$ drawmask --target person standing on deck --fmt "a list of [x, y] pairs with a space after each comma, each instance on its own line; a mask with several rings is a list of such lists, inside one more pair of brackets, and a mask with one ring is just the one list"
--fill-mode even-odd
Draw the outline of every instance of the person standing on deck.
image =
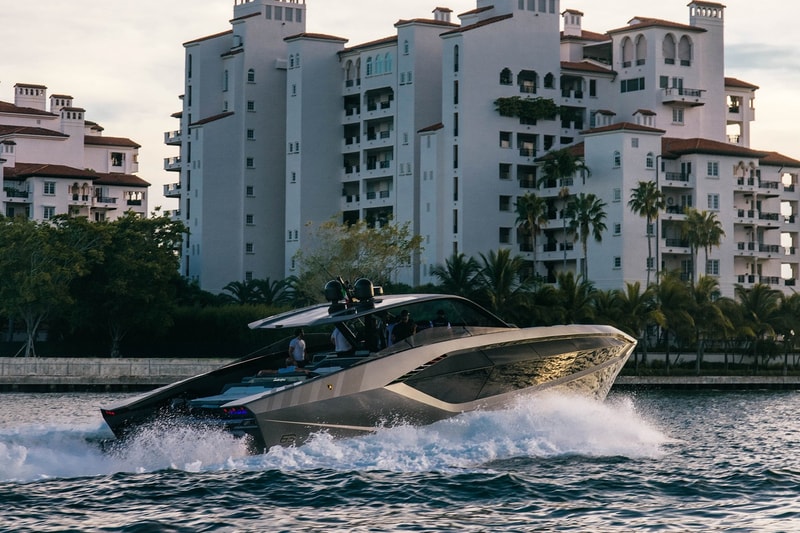
[[306, 362], [306, 344], [304, 338], [304, 332], [301, 328], [295, 329], [295, 337], [290, 341], [288, 351], [290, 357], [296, 366], [301, 368], [305, 366]]

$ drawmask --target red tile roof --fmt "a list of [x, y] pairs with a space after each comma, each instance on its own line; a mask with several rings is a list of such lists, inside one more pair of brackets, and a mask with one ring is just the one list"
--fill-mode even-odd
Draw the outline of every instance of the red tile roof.
[[574, 35], [565, 35], [563, 31], [561, 33], [561, 40], [571, 40], [590, 41], [601, 42], [610, 41], [610, 37], [606, 34], [604, 34], [583, 30], [582, 30], [580, 36]]
[[616, 74], [613, 70], [607, 67], [584, 61], [580, 62], [569, 62], [561, 61], [561, 68], [564, 70], [575, 70], [599, 73]]
[[[660, 27], [678, 29], [685, 31], [689, 31], [698, 33], [702, 33], [707, 31], [706, 29], [695, 26], [687, 25], [661, 19], [637, 16], [630, 20], [629, 25], [611, 30], [606, 33], [611, 34], [639, 30], [651, 27]], [[639, 21], [634, 24], [633, 21]]]
[[800, 161], [797, 160], [776, 152], [767, 152], [767, 155], [760, 160], [760, 165], [800, 168]]
[[461, 27], [457, 29], [447, 32], [446, 32], [441, 35], [451, 35], [465, 32], [476, 29], [499, 22], [512, 18], [513, 18], [513, 14], [507, 14], [503, 15], [489, 18], [467, 26]]
[[590, 134], [603, 133], [615, 131], [629, 131], [645, 133], [651, 133], [664, 134], [665, 130], [650, 127], [628, 122], [622, 122], [606, 126], [598, 127], [582, 131], [581, 134]]
[[418, 133], [424, 133], [436, 131], [443, 129], [444, 127], [443, 123], [440, 122], [418, 130]]
[[183, 45], [184, 46], [195, 44], [208, 40], [210, 40], [227, 35], [232, 35], [234, 31], [229, 30], [215, 34], [199, 38], [185, 42]]
[[152, 184], [135, 175], [118, 173], [98, 173], [98, 176], [93, 183], [100, 185], [122, 186], [131, 187], [148, 187]]
[[357, 50], [362, 49], [373, 47], [380, 46], [397, 42], [398, 37], [396, 35], [372, 41], [344, 49], [339, 53], [345, 53]]
[[4, 167], [4, 177], [7, 179], [16, 179], [20, 180], [32, 177], [41, 177], [64, 178], [74, 179], [78, 178], [92, 180], [92, 181], [98, 177], [98, 173], [90, 170], [83, 170], [63, 165], [51, 164], [25, 163], [17, 162], [15, 167]]
[[130, 139], [121, 137], [97, 136], [86, 135], [84, 138], [84, 145], [111, 146], [131, 148], [142, 148], [139, 144]]
[[4, 167], [4, 178], [9, 179], [23, 180], [28, 178], [39, 177], [88, 180], [101, 185], [110, 185], [134, 187], [149, 187], [150, 183], [132, 174], [112, 173], [99, 173], [92, 170], [75, 168], [64, 165], [53, 164], [23, 163], [17, 162], [15, 167]]
[[0, 113], [26, 114], [33, 115], [56, 117], [59, 115], [52, 113], [43, 110], [27, 107], [21, 107], [11, 103], [7, 102], [0, 101]]
[[310, 33], [306, 32], [293, 35], [285, 38], [284, 41], [289, 41], [299, 39], [308, 39], [325, 40], [347, 42], [349, 39], [336, 36], [326, 34], [316, 33]]
[[728, 143], [699, 138], [682, 139], [662, 137], [662, 153], [664, 157], [671, 158], [676, 158], [682, 155], [696, 153], [709, 154], [725, 156], [733, 156], [750, 157], [760, 159], [767, 156], [767, 152], [758, 151]]
[[729, 77], [725, 77], [725, 87], [735, 87], [747, 89], [755, 90], [759, 89], [759, 87], [748, 82], [743, 81], [736, 78]]
[[14, 135], [39, 136], [43, 136], [67, 138], [69, 136], [61, 132], [44, 128], [27, 126], [0, 125], [0, 135]]

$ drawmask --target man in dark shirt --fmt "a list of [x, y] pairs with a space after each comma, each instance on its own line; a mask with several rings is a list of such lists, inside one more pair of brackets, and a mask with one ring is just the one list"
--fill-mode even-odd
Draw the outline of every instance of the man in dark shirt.
[[416, 324], [411, 321], [409, 313], [407, 310], [403, 310], [400, 315], [400, 320], [394, 327], [392, 330], [392, 340], [394, 344], [416, 333]]

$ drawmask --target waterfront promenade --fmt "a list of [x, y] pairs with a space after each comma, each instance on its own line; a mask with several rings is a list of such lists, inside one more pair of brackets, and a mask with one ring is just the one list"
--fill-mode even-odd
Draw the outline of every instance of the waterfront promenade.
[[[0, 358], [0, 391], [39, 391], [124, 390], [140, 391], [154, 388], [210, 371], [234, 360], [221, 358], [214, 359], [198, 358], [181, 359], [131, 358], [17, 358]], [[621, 375], [616, 380], [615, 387], [622, 389], [651, 388], [690, 389], [800, 389], [800, 376], [778, 376], [774, 375], [738, 376], [705, 375], [701, 376], [643, 376]], [[650, 354], [649, 361], [658, 359], [658, 355]]]

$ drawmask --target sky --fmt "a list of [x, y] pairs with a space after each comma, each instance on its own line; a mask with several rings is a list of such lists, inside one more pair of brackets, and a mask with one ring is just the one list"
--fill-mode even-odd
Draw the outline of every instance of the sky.
[[[86, 109], [86, 119], [99, 123], [107, 136], [130, 138], [140, 144], [138, 175], [152, 184], [150, 208], [177, 209], [177, 200], [162, 198], [162, 184], [178, 182], [178, 174], [163, 171], [163, 159], [179, 155], [177, 147], [163, 145], [164, 132], [179, 129], [179, 122], [170, 116], [181, 109], [180, 95], [183, 91], [183, 42], [229, 30], [234, 0], [30, 0], [23, 2], [4, 1], [0, 13], [0, 101], [13, 102], [14, 83], [47, 85], [49, 94], [73, 95], [75, 106]], [[793, 0], [728, 0], [725, 5], [726, 76], [738, 78], [761, 87], [756, 95], [756, 118], [751, 131], [751, 148], [776, 151], [800, 160], [800, 147], [794, 139], [800, 117], [800, 52], [800, 45], [793, 44], [796, 21], [800, 20], [800, 2]], [[395, 34], [394, 23], [401, 19], [431, 18], [435, 6], [449, 7], [455, 15], [476, 8], [476, 0], [307, 0], [306, 31], [346, 37], [352, 46]], [[638, 0], [561, 0], [561, 9], [576, 9], [584, 12], [583, 29], [599, 33], [624, 26], [636, 15], [689, 24], [688, 0], [663, 0], [655, 3]]]

